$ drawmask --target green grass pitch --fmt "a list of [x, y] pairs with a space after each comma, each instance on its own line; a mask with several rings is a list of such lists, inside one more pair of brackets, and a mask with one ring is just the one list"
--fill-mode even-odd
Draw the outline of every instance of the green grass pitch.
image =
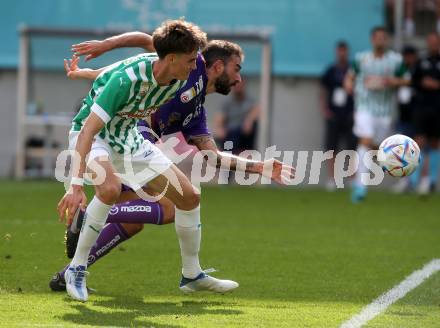
[[[204, 268], [217, 268], [216, 277], [234, 279], [240, 283], [239, 289], [228, 295], [201, 294], [185, 296], [178, 289], [180, 262], [178, 244], [173, 225], [161, 226], [148, 225], [142, 232], [90, 268], [89, 285], [99, 291], [84, 304], [72, 301], [63, 293], [53, 293], [47, 288], [50, 276], [66, 263], [62, 239], [64, 228], [57, 220], [55, 208], [63, 190], [60, 183], [35, 181], [18, 183], [0, 181], [0, 327], [7, 327], [132, 327], [338, 327], [372, 301], [429, 261], [440, 256], [440, 195], [422, 200], [413, 195], [398, 196], [383, 192], [371, 192], [366, 204], [350, 205], [348, 192], [327, 193], [315, 190], [231, 187], [204, 187], [202, 194], [203, 236], [201, 258]], [[426, 281], [364, 327], [440, 327], [440, 273], [436, 273]]]

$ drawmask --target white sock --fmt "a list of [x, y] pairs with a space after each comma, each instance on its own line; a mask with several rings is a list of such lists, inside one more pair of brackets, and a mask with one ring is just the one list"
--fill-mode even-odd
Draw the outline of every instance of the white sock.
[[192, 210], [186, 211], [175, 208], [175, 227], [181, 249], [182, 265], [182, 273], [184, 277], [192, 279], [198, 276], [202, 271], [200, 266], [198, 254], [200, 249], [201, 237], [200, 210], [200, 206]]
[[112, 206], [104, 203], [96, 196], [95, 196], [88, 206], [85, 215], [85, 220], [81, 229], [81, 233], [80, 234], [76, 251], [71, 263], [72, 266], [79, 266], [77, 265], [87, 266], [87, 262], [90, 251], [97, 239], [107, 219], [108, 214]]
[[368, 173], [370, 171], [369, 170], [364, 163], [364, 158], [365, 154], [369, 151], [369, 148], [364, 145], [359, 145], [357, 149], [357, 151], [359, 158], [359, 166], [356, 175], [355, 179], [355, 183], [358, 187], [363, 185], [361, 177], [363, 172], [364, 173]]

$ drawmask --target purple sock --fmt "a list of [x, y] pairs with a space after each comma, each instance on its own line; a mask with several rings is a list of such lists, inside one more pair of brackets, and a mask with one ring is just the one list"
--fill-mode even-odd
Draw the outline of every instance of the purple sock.
[[138, 199], [122, 203], [115, 204], [111, 209], [106, 223], [131, 223], [154, 224], [161, 225], [163, 222], [163, 209], [159, 203], [151, 202], [146, 201], [142, 199]]
[[[120, 223], [111, 223], [105, 225], [98, 238], [95, 244], [92, 248], [89, 255], [88, 260], [88, 267], [107, 254], [114, 248], [121, 243], [130, 238]], [[59, 273], [63, 276], [69, 265], [68, 265]]]
[[120, 223], [114, 223], [110, 224], [106, 224], [99, 236], [95, 244], [92, 248], [89, 254], [88, 261], [88, 267], [94, 263], [100, 258], [104, 256], [108, 253], [114, 248], [118, 245], [126, 240], [130, 237], [121, 225]]

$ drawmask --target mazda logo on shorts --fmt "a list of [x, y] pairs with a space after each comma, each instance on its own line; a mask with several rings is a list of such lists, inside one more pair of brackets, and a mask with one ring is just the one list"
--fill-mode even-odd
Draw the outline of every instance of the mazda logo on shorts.
[[118, 213], [119, 212], [119, 208], [117, 206], [113, 206], [110, 210], [109, 214], [112, 215], [114, 215]]
[[95, 262], [96, 258], [94, 255], [89, 255], [88, 259], [88, 263], [90, 263]]

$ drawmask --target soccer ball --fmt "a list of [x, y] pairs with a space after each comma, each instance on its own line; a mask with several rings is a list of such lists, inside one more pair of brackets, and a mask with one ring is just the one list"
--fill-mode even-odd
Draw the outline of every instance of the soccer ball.
[[416, 142], [412, 139], [404, 135], [396, 134], [387, 138], [380, 144], [377, 156], [377, 159], [383, 170], [393, 177], [403, 177], [412, 174], [418, 166], [420, 162], [420, 149]]

